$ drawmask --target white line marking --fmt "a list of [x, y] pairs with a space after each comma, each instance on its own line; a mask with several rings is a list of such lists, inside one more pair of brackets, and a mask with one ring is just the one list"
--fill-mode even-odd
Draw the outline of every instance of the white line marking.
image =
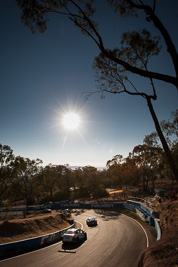
[[80, 224], [81, 224], [82, 228], [80, 229], [83, 229], [83, 224], [81, 222], [74, 220], [74, 222], [76, 222]]
[[[39, 248], [32, 251], [28, 252], [15, 256], [10, 257], [6, 259], [0, 260], [0, 262], [7, 261], [11, 259], [17, 258], [25, 255], [34, 253], [40, 250], [48, 249], [50, 247], [55, 246], [60, 243], [62, 243], [62, 239], [61, 241], [55, 242], [55, 243], [50, 245], [50, 243], [48, 246], [44, 247], [39, 247]], [[83, 228], [83, 224], [77, 221], [75, 221], [81, 224], [82, 226], [82, 230]]]
[[[62, 242], [62, 240], [60, 241], [55, 243], [47, 246], [45, 247], [40, 248], [36, 250], [30, 252], [24, 253], [23, 254], [12, 257], [6, 258], [8, 259], [1, 260], [1, 262], [9, 260], [13, 258], [17, 258], [27, 254], [31, 254], [37, 252], [39, 250], [43, 250], [56, 245]], [[82, 229], [81, 227], [82, 230], [83, 228], [83, 224], [81, 222], [73, 220], [76, 222], [80, 224], [81, 224]]]
[[[54, 244], [48, 246], [43, 248], [40, 248], [40, 249], [29, 252], [23, 254], [8, 258], [8, 259], [1, 260], [1, 262], [6, 261], [7, 261], [13, 258], [17, 258], [27, 254], [35, 253], [36, 251], [41, 250], [47, 249], [49, 246], [51, 247], [57, 245], [57, 244], [62, 242], [63, 241], [58, 241], [60, 242], [57, 242]], [[147, 247], [149, 247], [149, 243], [148, 236], [144, 228], [139, 222], [132, 218], [124, 214], [122, 214], [122, 215], [127, 217], [135, 222], [141, 227], [145, 234], [147, 243]], [[83, 229], [83, 224], [81, 222], [73, 220], [76, 222], [80, 224], [81, 224], [82, 228], [80, 229]]]
[[146, 237], [147, 247], [149, 247], [149, 243], [148, 236], [145, 229], [144, 228], [139, 222], [131, 217], [128, 216], [124, 214], [122, 214], [122, 215], [127, 217], [134, 221], [141, 227], [144, 232]]

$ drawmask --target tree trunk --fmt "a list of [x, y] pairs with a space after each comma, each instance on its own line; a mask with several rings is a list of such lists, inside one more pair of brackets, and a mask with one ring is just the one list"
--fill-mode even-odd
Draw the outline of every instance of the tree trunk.
[[146, 192], [146, 186], [144, 178], [143, 181], [143, 192]]
[[152, 189], [154, 192], [155, 186], [155, 177], [152, 177]]
[[158, 120], [153, 108], [150, 97], [147, 97], [147, 104], [149, 108], [150, 112], [154, 122], [155, 126], [157, 132], [161, 142], [167, 158], [169, 164], [175, 178], [178, 183], [178, 170], [175, 163], [174, 159], [169, 148], [165, 138], [163, 134]]

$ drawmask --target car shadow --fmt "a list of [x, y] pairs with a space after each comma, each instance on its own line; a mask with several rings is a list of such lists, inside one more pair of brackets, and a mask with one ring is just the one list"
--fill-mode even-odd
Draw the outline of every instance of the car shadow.
[[79, 248], [82, 244], [86, 242], [86, 240], [82, 240], [84, 241], [81, 241], [77, 243], [62, 244], [61, 248], [63, 249], [58, 251], [58, 252], [69, 253], [76, 253], [76, 252], [75, 250]]
[[97, 227], [99, 225], [97, 224], [95, 225], [86, 225], [90, 228]]

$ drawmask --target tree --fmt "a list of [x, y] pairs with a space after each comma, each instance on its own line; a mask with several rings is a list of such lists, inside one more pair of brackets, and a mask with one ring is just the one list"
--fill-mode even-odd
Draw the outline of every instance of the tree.
[[[121, 66], [118, 67], [117, 63], [113, 62], [109, 57], [109, 59], [101, 52], [97, 58], [96, 56], [93, 67], [96, 71], [97, 80], [99, 84], [99, 88], [102, 93], [106, 92], [114, 94], [118, 94], [125, 93], [134, 96], [140, 96], [145, 99], [154, 123], [158, 135], [160, 139], [169, 163], [176, 178], [178, 181], [178, 170], [176, 164], [172, 155], [169, 147], [164, 136], [159, 122], [153, 107], [152, 101], [157, 99], [157, 95], [155, 86], [152, 78], [150, 78], [151, 92], [146, 93], [143, 87], [140, 91], [129, 78], [129, 74], [127, 70]], [[147, 30], [143, 30], [141, 33], [135, 32], [129, 33], [124, 33], [122, 37], [122, 44], [121, 49], [115, 49], [111, 51], [107, 50], [115, 57], [123, 58], [123, 59], [127, 58], [128, 62], [135, 65], [148, 71], [148, 66], [149, 58], [154, 55], [158, 54], [161, 48], [158, 44], [159, 44], [159, 39], [155, 37], [153, 38]]]
[[[145, 29], [140, 32], [136, 31], [123, 33], [121, 43], [119, 48], [111, 49], [107, 49], [99, 32], [97, 24], [92, 18], [95, 11], [94, 6], [94, 0], [86, 1], [78, 0], [35, 0], [31, 1], [25, 0], [16, 0], [19, 6], [22, 10], [22, 22], [34, 32], [38, 30], [43, 33], [47, 28], [48, 14], [54, 13], [68, 17], [81, 31], [92, 39], [98, 47], [100, 51], [99, 57], [95, 57], [94, 66], [98, 80], [100, 84], [99, 88], [102, 93], [105, 92], [116, 94], [126, 93], [130, 95], [143, 97], [146, 101], [151, 115], [155, 125], [156, 130], [160, 139], [168, 161], [176, 180], [178, 181], [178, 170], [160, 126], [159, 122], [153, 107], [152, 101], [156, 101], [157, 95], [154, 80], [162, 81], [168, 84], [173, 84], [178, 90], [178, 55], [175, 47], [167, 30], [156, 14], [156, 0], [152, 0], [149, 6], [145, 0], [107, 0], [110, 5], [122, 16], [138, 16], [138, 12], [143, 12], [148, 23], [152, 23], [159, 33], [164, 42], [173, 65], [175, 72], [175, 76], [168, 75], [148, 70], [148, 62], [151, 57], [159, 54], [161, 47], [159, 44], [159, 37], [152, 37], [149, 31]], [[151, 94], [144, 91], [144, 88], [138, 89], [129, 78], [130, 73], [135, 74], [139, 77], [144, 77], [150, 81], [151, 89]]]
[[[166, 120], [161, 121], [161, 123], [160, 123], [164, 133], [165, 133], [166, 137], [169, 137], [168, 142], [170, 145], [171, 146], [176, 143], [178, 142], [178, 113], [178, 108], [177, 110], [172, 112], [171, 114], [171, 118], [166, 121]], [[177, 138], [173, 141], [173, 142], [169, 139], [173, 136]]]
[[60, 187], [62, 191], [63, 195], [65, 199], [69, 199], [70, 197], [70, 189], [73, 185], [72, 181], [73, 177], [73, 174], [71, 169], [67, 167], [69, 166], [67, 165], [68, 166], [64, 166], [62, 178], [62, 184], [61, 182]]
[[10, 167], [14, 159], [13, 150], [8, 145], [4, 145], [0, 144], [0, 197], [4, 194], [8, 187], [8, 185], [12, 176], [12, 168]]
[[15, 158], [13, 165], [13, 172], [12, 191], [16, 194], [18, 194], [21, 198], [26, 200], [26, 209], [32, 201], [34, 197], [34, 189], [40, 185], [40, 180], [38, 181], [39, 176], [38, 175], [40, 171], [39, 165], [43, 162], [40, 159], [32, 160], [18, 156], [18, 157]]
[[53, 194], [57, 189], [57, 183], [58, 177], [55, 166], [54, 166], [51, 164], [50, 164], [48, 165], [43, 169], [42, 173], [43, 179], [43, 183], [42, 187], [45, 192], [50, 194], [49, 195], [50, 201], [54, 200], [53, 199]]
[[133, 151], [132, 156], [133, 157], [136, 164], [140, 170], [141, 176], [142, 177], [143, 191], [147, 191], [148, 181], [148, 175], [149, 171], [148, 171], [150, 167], [148, 162], [147, 159], [147, 149], [146, 145], [139, 145], [135, 147], [134, 147]]
[[148, 182], [151, 181], [152, 183], [152, 188], [154, 191], [154, 183], [157, 176], [160, 175], [161, 171], [163, 167], [161, 160], [162, 153], [162, 149], [160, 148], [149, 145], [146, 143], [142, 144], [144, 145], [139, 145], [134, 147], [133, 151], [130, 155], [130, 157], [135, 163], [140, 171], [140, 176], [142, 180], [143, 187], [143, 191], [147, 191], [148, 189]]
[[[177, 163], [178, 161], [178, 138], [177, 140], [178, 134], [178, 110], [175, 111], [171, 113], [171, 118], [166, 121], [166, 120], [160, 121], [160, 125], [166, 137], [166, 140], [169, 145], [173, 157], [175, 162]], [[172, 172], [165, 156], [160, 145], [158, 134], [154, 132], [149, 135], [146, 135], [143, 141], [144, 143], [154, 151], [157, 158], [157, 161], [152, 155], [152, 162], [158, 166], [162, 166], [162, 171], [159, 172], [162, 173], [162, 175], [166, 175], [172, 177], [173, 182], [175, 178]], [[158, 163], [159, 160], [159, 165]]]
[[126, 158], [124, 159], [122, 155], [117, 155], [112, 158], [112, 160], [107, 161], [106, 167], [108, 167], [107, 173], [110, 175], [111, 183], [112, 181], [112, 186], [116, 187], [120, 187], [130, 185], [135, 185], [139, 184], [139, 170], [135, 162], [135, 160], [132, 156], [131, 158], [131, 152], [130, 155]]
[[106, 167], [110, 167], [115, 166], [123, 162], [123, 156], [119, 154], [120, 155], [116, 155], [111, 159], [113, 160], [108, 160], [106, 164]]
[[68, 169], [67, 166], [63, 165], [55, 165], [49, 164], [42, 169], [41, 174], [42, 177], [41, 182], [41, 201], [58, 201], [63, 199], [67, 199], [69, 195], [69, 193], [70, 184], [68, 189], [68, 180], [70, 180], [70, 176], [66, 178], [66, 173], [68, 173]]
[[125, 160], [122, 167], [123, 179], [124, 177], [123, 183], [124, 185], [128, 185], [139, 186], [140, 178], [140, 171], [136, 163], [134, 158], [131, 157], [131, 153], [129, 153], [129, 155]]

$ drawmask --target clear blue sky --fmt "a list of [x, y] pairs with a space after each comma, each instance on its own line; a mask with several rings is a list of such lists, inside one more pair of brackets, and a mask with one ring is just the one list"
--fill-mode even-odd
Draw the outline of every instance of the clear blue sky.
[[[60, 16], [53, 15], [48, 25], [48, 30], [43, 34], [38, 33], [34, 34], [20, 22], [20, 12], [15, 0], [0, 1], [0, 2], [0, 31], [1, 35], [0, 52], [0, 143], [8, 145], [13, 149], [15, 155], [32, 159], [41, 158], [45, 164], [65, 164], [81, 166], [89, 165], [97, 167], [106, 165], [107, 161], [117, 154], [127, 157], [136, 145], [142, 144], [144, 137], [154, 131], [154, 126], [145, 101], [141, 98], [125, 95], [107, 95], [103, 101], [98, 95], [93, 95], [86, 104], [82, 93], [97, 91], [92, 64], [94, 57], [98, 55], [99, 51], [94, 42], [81, 34], [68, 20]], [[107, 47], [112, 48], [118, 45], [122, 31], [141, 29], [146, 26], [153, 30], [152, 25], [141, 18], [136, 20], [126, 19], [121, 20], [109, 10], [104, 3], [98, 13], [98, 18], [101, 34]], [[178, 108], [178, 93], [172, 85], [156, 82], [158, 98], [154, 105], [159, 120], [168, 119], [172, 111]], [[177, 30], [178, 22], [178, 1], [174, 0], [166, 1], [159, 0], [157, 6], [157, 13], [167, 28], [177, 48], [178, 40]], [[156, 71], [174, 75], [173, 67], [164, 47], [160, 57], [153, 58], [151, 68]], [[63, 115], [70, 110], [80, 114], [81, 122], [78, 130], [66, 132], [61, 122]], [[140, 86], [146, 86], [145, 82], [135, 79], [134, 81]]]

